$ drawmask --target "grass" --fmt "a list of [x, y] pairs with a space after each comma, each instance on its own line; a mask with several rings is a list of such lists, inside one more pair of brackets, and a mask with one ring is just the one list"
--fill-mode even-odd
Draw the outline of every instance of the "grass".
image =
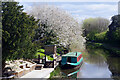
[[44, 54], [45, 50], [43, 49], [38, 49], [37, 52], [43, 52]]
[[[42, 58], [45, 57], [45, 53], [44, 55], [45, 50], [44, 49], [40, 49], [38, 50], [37, 51], [35, 55], [35, 58], [38, 58], [38, 55], [40, 55], [40, 58], [44, 59]], [[55, 59], [51, 57], [47, 55], [46, 55], [48, 59], [49, 60], [53, 61]]]
[[[35, 55], [35, 59], [36, 58], [38, 57], [39, 54], [41, 59], [42, 57], [42, 60], [44, 56], [45, 58], [45, 53], [44, 55], [45, 50], [43, 49], [38, 49]], [[55, 59], [51, 57], [47, 55], [46, 55], [48, 59], [49, 60], [53, 61]], [[61, 54], [57, 53], [58, 56]]]
[[57, 53], [58, 56], [61, 54]]
[[47, 56], [48, 60], [54, 61], [53, 60], [55, 59], [49, 56]]
[[46, 55], [44, 53], [38, 52], [35, 54], [36, 59], [38, 56], [39, 54], [41, 59], [42, 58]]
[[54, 71], [50, 73], [50, 79], [54, 78], [58, 78], [59, 77], [60, 78], [64, 75], [61, 74], [61, 70], [59, 66], [57, 66], [54, 70]]

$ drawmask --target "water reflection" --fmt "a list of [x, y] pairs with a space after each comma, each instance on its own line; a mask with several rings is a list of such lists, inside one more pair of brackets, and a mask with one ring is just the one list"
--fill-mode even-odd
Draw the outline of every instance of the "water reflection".
[[87, 63], [96, 65], [100, 67], [104, 67], [105, 65], [103, 64], [107, 61], [106, 60], [103, 56], [96, 54], [88, 54], [88, 56], [86, 57], [84, 57], [84, 61]]
[[109, 69], [112, 73], [112, 76], [110, 77], [115, 78], [116, 78], [120, 80], [120, 57], [108, 57], [107, 60], [108, 66], [109, 64]]
[[[84, 62], [79, 70], [76, 71], [72, 70], [74, 72], [72, 72], [68, 74], [66, 74], [66, 77], [77, 78], [117, 78], [118, 80], [120, 79], [120, 75], [119, 75], [120, 73], [120, 68], [119, 70], [120, 66], [120, 65], [119, 61], [120, 63], [120, 58], [118, 57], [119, 58], [113, 57], [106, 57], [106, 60], [103, 56], [97, 55], [89, 55], [88, 57], [84, 58]], [[66, 72], [68, 72], [67, 69]]]
[[100, 67], [99, 65], [87, 63], [85, 61], [84, 64], [83, 64], [79, 73], [80, 73], [78, 77], [76, 78], [110, 78], [112, 73], [110, 72], [106, 63], [101, 64], [105, 66]]
[[[88, 55], [86, 56], [85, 57], [83, 53], [84, 61], [80, 69], [79, 70], [75, 70], [71, 69], [72, 70], [68, 70], [64, 71], [67, 72], [74, 71], [70, 73], [69, 72], [69, 77], [74, 78], [113, 78], [115, 80], [120, 80], [120, 57], [115, 57], [107, 54], [110, 54], [110, 52], [104, 49], [98, 47], [96, 48], [97, 47], [91, 48], [88, 44], [87, 47], [88, 53], [84, 53]], [[68, 74], [65, 76], [68, 77]], [[62, 70], [61, 71], [62, 73]]]

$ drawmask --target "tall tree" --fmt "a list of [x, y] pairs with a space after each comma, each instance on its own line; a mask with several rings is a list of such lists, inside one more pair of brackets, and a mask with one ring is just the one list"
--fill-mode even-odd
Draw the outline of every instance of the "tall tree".
[[55, 31], [49, 29], [50, 26], [46, 25], [46, 23], [43, 23], [41, 22], [37, 25], [40, 27], [35, 30], [35, 35], [34, 39], [38, 44], [42, 46], [47, 45], [53, 44], [57, 44], [60, 42], [56, 41], [60, 38], [57, 38], [57, 35]]
[[6, 64], [4, 64], [7, 59], [14, 59], [23, 57], [26, 58], [32, 57], [32, 54], [33, 56], [35, 50], [34, 49], [36, 48], [32, 47], [35, 45], [34, 44], [32, 41], [35, 33], [35, 30], [37, 27], [38, 20], [37, 22], [33, 16], [30, 16], [23, 12], [23, 6], [17, 5], [20, 3], [14, 2], [3, 2], [2, 5], [2, 27], [3, 25], [2, 32], [2, 55], [3, 69], [5, 65]]
[[107, 35], [109, 39], [109, 41], [116, 42], [120, 42], [120, 15], [114, 15], [111, 19], [112, 21], [110, 25], [108, 26], [109, 28], [109, 32], [108, 30]]

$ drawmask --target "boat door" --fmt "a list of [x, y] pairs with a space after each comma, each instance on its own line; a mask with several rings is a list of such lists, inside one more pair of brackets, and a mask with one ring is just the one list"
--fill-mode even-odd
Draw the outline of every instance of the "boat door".
[[68, 57], [67, 59], [68, 60], [66, 61], [71, 63], [71, 57]]

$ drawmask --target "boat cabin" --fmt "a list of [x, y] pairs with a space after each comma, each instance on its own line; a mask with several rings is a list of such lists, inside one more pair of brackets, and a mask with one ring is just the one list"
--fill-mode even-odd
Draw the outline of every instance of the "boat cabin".
[[81, 52], [71, 52], [69, 53], [68, 53], [62, 56], [62, 65], [64, 65], [68, 63], [75, 63], [79, 62], [82, 57], [82, 56]]

